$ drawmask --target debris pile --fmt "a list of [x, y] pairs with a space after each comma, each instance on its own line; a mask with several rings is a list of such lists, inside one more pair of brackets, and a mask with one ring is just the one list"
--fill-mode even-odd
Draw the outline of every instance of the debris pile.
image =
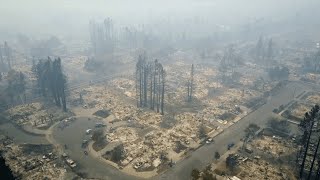
[[271, 164], [264, 160], [257, 158], [252, 160], [248, 160], [242, 163], [241, 164], [240, 169], [241, 167], [241, 173], [237, 176], [242, 179], [252, 180], [261, 179], [293, 179], [291, 180], [297, 179], [292, 175], [292, 171], [286, 168], [282, 167], [277, 167], [272, 164]]
[[138, 139], [138, 135], [137, 134], [133, 128], [124, 127], [120, 127], [116, 129], [115, 128], [114, 132], [108, 133], [107, 136], [107, 140], [110, 142], [115, 142], [119, 141], [123, 143], [124, 145], [128, 144], [133, 143]]
[[291, 113], [291, 115], [297, 118], [297, 119], [301, 119], [302, 120], [306, 112], [308, 112], [308, 110], [309, 110], [311, 106], [303, 103], [298, 103], [300, 104], [297, 104], [294, 108]]
[[13, 173], [16, 177], [20, 177], [23, 179], [63, 179], [66, 171], [63, 167], [62, 162], [56, 154], [51, 152], [49, 153], [44, 153], [46, 152], [40, 153], [35, 150], [37, 149], [31, 149], [34, 150], [28, 153], [24, 152], [27, 145], [23, 145], [19, 146], [11, 143], [13, 142], [7, 137], [2, 136], [0, 140], [1, 141], [0, 145], [0, 149], [3, 153], [3, 157], [6, 161], [6, 163], [10, 168]]
[[273, 156], [278, 158], [279, 156], [288, 155], [293, 152], [294, 152], [292, 148], [293, 144], [289, 142], [291, 141], [286, 140], [282, 140], [281, 138], [265, 136], [262, 136], [261, 138], [253, 140], [252, 145], [254, 147], [260, 150], [273, 155]]
[[7, 111], [10, 117], [11, 121], [20, 126], [30, 126], [35, 127], [40, 129], [44, 129], [49, 127], [55, 122], [59, 121], [68, 117], [71, 116], [71, 113], [66, 113], [56, 107], [51, 107], [46, 109], [39, 103], [30, 103], [32, 104], [20, 105], [10, 109]]

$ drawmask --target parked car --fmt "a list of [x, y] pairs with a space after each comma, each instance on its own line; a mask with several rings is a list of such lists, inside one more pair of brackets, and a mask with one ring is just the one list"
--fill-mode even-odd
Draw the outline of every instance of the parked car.
[[101, 123], [96, 123], [95, 127], [98, 128], [107, 126], [105, 124]]
[[214, 143], [214, 140], [212, 138], [208, 138], [206, 141], [206, 144]]
[[88, 140], [83, 140], [82, 144], [82, 148], [86, 148], [89, 142]]
[[90, 134], [92, 131], [92, 129], [87, 129], [86, 132], [86, 134]]
[[230, 150], [235, 144], [234, 143], [230, 143], [229, 145], [228, 143], [228, 150]]

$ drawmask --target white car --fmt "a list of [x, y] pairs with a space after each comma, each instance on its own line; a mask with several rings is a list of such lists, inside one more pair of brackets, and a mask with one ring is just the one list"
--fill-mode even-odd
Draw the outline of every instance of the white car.
[[86, 132], [86, 134], [90, 134], [92, 131], [92, 129], [87, 129]]
[[210, 144], [210, 143], [214, 142], [212, 138], [208, 138], [206, 141], [206, 144]]

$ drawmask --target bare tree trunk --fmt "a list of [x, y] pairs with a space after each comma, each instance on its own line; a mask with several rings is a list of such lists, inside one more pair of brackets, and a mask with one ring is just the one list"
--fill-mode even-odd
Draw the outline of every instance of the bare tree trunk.
[[187, 99], [189, 102], [190, 97], [189, 99], [190, 95], [190, 82], [188, 80], [187, 85]]
[[26, 93], [24, 91], [23, 97], [24, 95], [24, 103], [28, 102], [27, 101]]
[[4, 66], [4, 60], [2, 50], [3, 52], [1, 45], [0, 46], [0, 54], [1, 66], [5, 67]]
[[61, 96], [62, 100], [63, 110], [65, 113], [67, 111], [66, 102], [66, 96], [64, 90], [65, 92], [64, 88], [62, 92], [62, 98]]
[[150, 107], [152, 110], [153, 100], [153, 73], [155, 72], [152, 72], [153, 69], [151, 65], [150, 68]]
[[156, 95], [157, 85], [156, 81], [157, 71], [157, 60], [155, 60], [154, 68], [153, 81], [153, 101], [151, 109], [154, 110], [156, 101]]
[[144, 103], [143, 104], [145, 108], [147, 105], [147, 87], [148, 83], [147, 85], [148, 75], [148, 68], [146, 64], [145, 64], [143, 68], [144, 68], [144, 82], [143, 80], [144, 84], [144, 87], [143, 85], [144, 89]]
[[5, 42], [4, 45], [4, 52], [7, 59], [7, 61], [9, 69], [11, 69], [11, 56], [10, 47], [9, 47], [7, 42]]
[[164, 102], [165, 88], [165, 72], [162, 68], [162, 74], [161, 72], [162, 76], [162, 89], [161, 104], [161, 113], [163, 116], [164, 112]]
[[192, 101], [193, 91], [193, 85], [194, 71], [194, 65], [192, 64], [191, 72], [191, 76], [190, 85], [191, 86], [190, 89], [190, 101]]
[[137, 63], [136, 68], [136, 74], [135, 72], [136, 80], [136, 95], [137, 103], [137, 107], [139, 107], [139, 101], [140, 95], [139, 97], [140, 89], [138, 89], [140, 84], [140, 80], [139, 75], [140, 75], [139, 71], [139, 67]]
[[161, 88], [160, 90], [161, 86], [160, 82], [161, 70], [159, 64], [158, 66], [158, 70], [157, 85], [157, 113], [159, 113], [160, 107], [160, 96]]
[[142, 100], [143, 102], [142, 95], [142, 89], [143, 91], [142, 86], [143, 82], [142, 75], [142, 65], [140, 64], [139, 70], [140, 68], [139, 72], [139, 76], [140, 86], [139, 84], [140, 88], [139, 87], [140, 93], [139, 91], [140, 94], [139, 96], [140, 100], [139, 107], [142, 107]]
[[315, 161], [318, 154], [318, 152], [320, 141], [320, 136], [317, 143], [317, 145], [316, 150], [315, 150], [312, 162], [309, 172], [308, 179], [309, 180], [311, 179], [312, 172]]
[[305, 148], [306, 148], [304, 152], [302, 164], [300, 170], [300, 178], [302, 178], [304, 173], [305, 159], [306, 161], [307, 154], [309, 147], [310, 140], [311, 136], [311, 129], [308, 135], [307, 143]]

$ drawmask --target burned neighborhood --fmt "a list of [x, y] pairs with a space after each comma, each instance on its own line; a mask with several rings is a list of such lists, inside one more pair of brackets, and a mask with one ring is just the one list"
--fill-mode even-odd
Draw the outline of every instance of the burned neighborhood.
[[[206, 1], [182, 0], [161, 2], [156, 0], [118, 1], [47, 1], [32, 0], [28, 3], [3, 2], [7, 8], [1, 8], [4, 14], [0, 18], [4, 23], [0, 28], [0, 156], [1, 179], [130, 179], [255, 180], [265, 179], [278, 180], [320, 180], [320, 44], [319, 23], [314, 16], [319, 15], [320, 3], [314, 0], [292, 4], [287, 0], [279, 2], [274, 0], [257, 2], [246, 0], [240, 1]], [[24, 13], [30, 13], [25, 17], [16, 17]]]

